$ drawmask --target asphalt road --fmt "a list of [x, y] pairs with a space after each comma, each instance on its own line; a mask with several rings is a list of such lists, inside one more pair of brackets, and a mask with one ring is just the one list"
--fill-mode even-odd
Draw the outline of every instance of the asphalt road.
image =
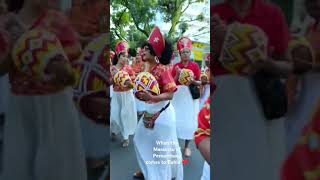
[[[117, 141], [111, 143], [111, 180], [133, 180], [133, 173], [137, 170], [139, 170], [139, 168], [135, 155], [133, 144], [132, 137], [130, 137], [130, 144], [128, 148], [123, 148], [121, 143], [122, 139], [118, 136]], [[195, 146], [194, 142], [190, 143], [191, 146], [192, 156], [188, 159], [188, 163], [184, 167], [184, 180], [200, 180], [202, 172], [204, 161], [201, 155]], [[180, 147], [184, 147], [184, 142], [180, 140]]]

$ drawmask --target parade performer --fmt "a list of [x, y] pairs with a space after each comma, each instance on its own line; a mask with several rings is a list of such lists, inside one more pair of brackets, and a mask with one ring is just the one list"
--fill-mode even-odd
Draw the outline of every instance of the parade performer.
[[[148, 84], [146, 80], [152, 84], [154, 84], [153, 90], [154, 94], [146, 90], [148, 89], [136, 92], [136, 96], [141, 100], [144, 101], [145, 111], [143, 116], [138, 125], [134, 138], [134, 145], [137, 159], [141, 171], [136, 172], [134, 175], [135, 178], [143, 178], [147, 180], [169, 180], [173, 179], [178, 180], [183, 180], [183, 175], [182, 158], [176, 132], [175, 111], [170, 101], [177, 88], [171, 73], [166, 65], [170, 63], [172, 52], [172, 48], [171, 43], [165, 40], [158, 27], [156, 26], [152, 31], [148, 39], [148, 41], [143, 47], [143, 61], [148, 64], [147, 75], [143, 75], [144, 81], [137, 81], [135, 82], [141, 85]], [[137, 85], [136, 88], [140, 89]]]
[[[113, 67], [112, 62], [113, 57], [115, 56], [115, 52], [110, 50], [110, 55], [109, 53], [110, 58], [109, 56], [110, 60], [110, 72], [112, 74], [111, 72], [112, 68], [111, 67]], [[110, 98], [112, 98], [113, 90], [113, 85], [111, 84], [109, 90]], [[109, 79], [111, 79], [111, 83], [112, 83], [112, 78], [113, 78], [111, 74], [111, 78]]]
[[[252, 58], [242, 58], [233, 53], [229, 59], [227, 53], [233, 51], [236, 53], [237, 50], [231, 50], [233, 46], [231, 41], [232, 35], [230, 37], [228, 43], [225, 44], [226, 49], [224, 57], [219, 58], [222, 47], [218, 45], [224, 42], [224, 32], [218, 36], [218, 27], [213, 27], [213, 41], [218, 43], [213, 44], [214, 49], [213, 54], [215, 61], [213, 61], [214, 72], [214, 77], [217, 88], [213, 96], [215, 100], [211, 102], [211, 106], [214, 110], [214, 124], [216, 131], [213, 140], [215, 151], [213, 158], [213, 162], [225, 162], [214, 167], [215, 171], [212, 178], [219, 179], [252, 179], [269, 180], [278, 179], [280, 167], [285, 155], [285, 136], [284, 115], [287, 103], [287, 100], [280, 99], [272, 99], [267, 96], [257, 96], [257, 94], [263, 91], [262, 87], [266, 84], [260, 79], [269, 78], [274, 78], [274, 82], [278, 82], [278, 87], [282, 87], [278, 79], [281, 75], [290, 73], [289, 65], [280, 67], [280, 64], [285, 64], [287, 47], [289, 39], [288, 30], [283, 14], [279, 8], [272, 4], [261, 0], [227, 0], [224, 2], [214, 6], [211, 11], [213, 19], [219, 17], [221, 23], [216, 19], [212, 25], [218, 24], [223, 24], [230, 26], [236, 23], [252, 25], [260, 29], [265, 35], [258, 40], [257, 44], [267, 46], [265, 61], [257, 61], [253, 63], [251, 67], [247, 66], [249, 75], [244, 75], [236, 73], [232, 67], [228, 68], [223, 67], [221, 62], [228, 63], [235, 65], [239, 62], [248, 60]], [[278, 111], [272, 110], [268, 115], [262, 105], [268, 106], [270, 100], [274, 101], [281, 100], [281, 108], [285, 110], [275, 116]], [[285, 90], [279, 93], [281, 88], [278, 88], [278, 92], [270, 91], [266, 93], [273, 93], [278, 96], [285, 97]], [[271, 68], [261, 68], [254, 65], [255, 63], [260, 64], [272, 64]], [[266, 119], [271, 113], [274, 120]], [[271, 20], [270, 19], [274, 20], [272, 24], [265, 23]], [[239, 32], [242, 28], [244, 34], [245, 28], [238, 27]], [[233, 173], [228, 172], [231, 169], [236, 169]], [[263, 77], [264, 72], [269, 75]], [[245, 161], [247, 166], [242, 166]], [[246, 36], [251, 37], [250, 32]], [[255, 46], [253, 43], [248, 46]], [[275, 68], [275, 64], [279, 65]]]
[[[199, 67], [195, 62], [191, 61], [190, 57], [192, 48], [192, 41], [187, 37], [181, 37], [177, 42], [177, 49], [180, 53], [181, 61], [175, 65], [172, 69], [172, 75], [175, 79], [178, 86], [177, 92], [175, 93], [172, 101], [176, 114], [176, 119], [177, 135], [179, 139], [185, 140], [184, 155], [188, 157], [191, 155], [191, 150], [189, 147], [190, 140], [193, 140], [193, 134], [197, 127], [197, 115], [199, 111], [199, 105], [200, 91], [198, 87], [201, 85], [200, 77], [201, 71]], [[181, 72], [185, 70], [191, 70], [192, 74], [191, 77], [183, 77]], [[192, 90], [198, 90], [198, 97], [194, 97]], [[185, 78], [187, 82], [183, 85], [182, 82]]]
[[[111, 102], [111, 109], [110, 122], [113, 139], [114, 139], [116, 134], [121, 133], [123, 138], [123, 142], [122, 146], [126, 148], [129, 144], [129, 136], [134, 134], [137, 124], [137, 112], [133, 93], [132, 89], [129, 84], [135, 80], [135, 74], [131, 67], [127, 65], [128, 47], [127, 42], [123, 41], [119, 41], [116, 45], [115, 50], [116, 54], [113, 59], [113, 66], [111, 72], [113, 76], [120, 75], [116, 73], [121, 72], [128, 73], [130, 77], [123, 84], [119, 84], [114, 82], [113, 87], [113, 92]], [[122, 77], [119, 77], [121, 82], [123, 81]]]
[[[72, 85], [74, 84], [75, 77], [70, 64], [78, 58], [81, 52], [80, 44], [66, 17], [55, 11], [50, 10], [51, 6], [50, 1], [22, 0], [18, 1], [8, 1], [8, 9], [13, 12], [1, 20], [1, 43], [6, 51], [1, 51], [0, 68], [0, 74], [9, 73], [11, 92], [4, 136], [3, 168], [2, 179], [16, 179], [33, 180], [37, 179], [56, 180], [68, 180], [72, 179], [87, 180], [84, 153], [81, 142], [80, 128], [77, 111], [73, 101]], [[7, 52], [5, 56], [2, 52]]]
[[212, 78], [210, 72], [210, 53], [206, 53], [204, 57], [205, 66], [202, 71], [201, 74], [201, 83], [202, 81], [201, 90], [201, 96], [199, 105], [200, 109], [204, 104], [206, 100], [210, 95], [210, 78]]
[[135, 73], [135, 75], [137, 75], [141, 72], [144, 71], [144, 62], [142, 61], [141, 50], [142, 52], [141, 48], [137, 48], [137, 52], [135, 58], [135, 59], [132, 64], [131, 66]]
[[86, 154], [88, 173], [88, 177], [96, 176], [100, 176], [106, 166], [109, 162], [109, 145], [110, 129], [109, 125], [110, 111], [110, 103], [109, 90], [111, 73], [110, 72], [110, 63], [108, 55], [109, 54], [108, 33], [101, 33], [101, 35], [90, 42], [84, 50], [78, 61], [73, 64], [76, 72], [76, 84], [74, 87], [74, 99], [79, 111], [79, 116], [82, 132], [82, 139]]
[[203, 173], [201, 179], [202, 180], [210, 180], [210, 139], [211, 135], [210, 122], [210, 97], [209, 97], [200, 111], [198, 117], [198, 128], [194, 134], [195, 138], [195, 142], [197, 147], [202, 155], [204, 157], [205, 161], [203, 169]]
[[281, 175], [281, 180], [301, 180], [318, 179], [320, 178], [318, 168], [320, 163], [319, 158], [319, 150], [320, 146], [319, 143], [320, 123], [319, 125], [320, 119], [320, 102], [317, 98], [317, 104], [310, 117], [304, 117], [309, 119], [305, 121], [308, 122], [304, 127], [301, 133], [288, 157], [285, 161], [282, 168]]
[[[289, 109], [286, 119], [287, 143], [287, 152], [290, 153], [292, 149], [297, 142], [297, 140], [301, 133], [302, 128], [307, 124], [309, 119], [311, 119], [312, 112], [317, 102], [317, 100], [320, 96], [319, 89], [320, 91], [319, 80], [320, 76], [319, 72], [308, 72], [303, 74], [295, 74], [299, 81], [300, 85], [300, 90], [296, 98], [293, 102]], [[309, 63], [315, 63], [315, 60], [313, 50], [309, 42], [303, 37], [298, 37], [291, 40], [289, 44], [289, 55], [293, 62], [297, 64], [299, 61]]]
[[[210, 116], [211, 118], [210, 114], [210, 100], [211, 98], [210, 93], [213, 94], [216, 87], [214, 82], [213, 79], [208, 79], [210, 80], [209, 85], [211, 82], [212, 86], [212, 91], [210, 92], [209, 93], [207, 98], [198, 115], [198, 127], [195, 133], [194, 132], [196, 146], [205, 160], [201, 180], [209, 180], [210, 178], [210, 163], [211, 165], [210, 158], [210, 144], [211, 130], [211, 126], [210, 121], [211, 123]], [[205, 62], [206, 68], [210, 68], [210, 54], [207, 54], [206, 57]], [[210, 70], [206, 72], [210, 73]], [[207, 75], [210, 77], [210, 74]]]
[[[131, 65], [133, 70], [134, 70], [136, 75], [137, 75], [141, 72], [143, 72], [145, 68], [145, 64], [142, 60], [142, 51], [140, 47], [136, 49], [138, 50], [137, 51], [135, 59], [132, 65]], [[142, 102], [138, 99], [135, 97], [136, 108], [137, 110], [137, 115], [138, 119], [140, 119], [142, 115], [143, 109], [143, 102]]]

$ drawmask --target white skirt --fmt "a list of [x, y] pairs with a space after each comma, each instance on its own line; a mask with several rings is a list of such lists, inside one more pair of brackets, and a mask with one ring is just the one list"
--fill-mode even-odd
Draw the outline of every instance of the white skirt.
[[215, 80], [217, 87], [216, 91], [213, 95], [211, 102], [211, 112], [213, 112], [214, 136], [212, 139], [214, 149], [213, 160], [216, 164], [214, 167], [215, 171], [212, 179], [227, 180], [235, 179], [240, 180], [278, 180], [280, 169], [284, 156], [285, 147], [284, 146], [284, 120], [275, 120], [267, 123], [262, 112], [261, 106], [256, 96], [255, 90], [249, 79], [245, 77], [227, 75], [225, 76], [217, 76]]
[[112, 98], [111, 101], [111, 106], [110, 123], [111, 131], [116, 134], [121, 133], [121, 134], [124, 139], [128, 139], [129, 135], [133, 135], [136, 129], [137, 125], [137, 113], [134, 96], [132, 90], [124, 92], [113, 92]]
[[320, 96], [320, 73], [308, 73], [302, 77], [301, 92], [300, 92], [297, 100], [294, 105], [290, 107], [286, 122], [287, 132], [287, 153], [290, 153], [297, 142], [297, 140], [301, 134], [301, 132], [304, 127], [311, 119], [316, 105]]
[[79, 117], [81, 125], [82, 133], [82, 138], [85, 151], [86, 157], [96, 159], [105, 158], [109, 155], [110, 149], [109, 151], [110, 133], [110, 127], [102, 126], [104, 125], [97, 124], [93, 121], [89, 119], [84, 115], [80, 112], [79, 113]]
[[113, 85], [110, 86], [110, 91], [109, 92], [110, 98], [112, 98], [113, 92]]
[[[173, 177], [176, 180], [183, 180], [183, 176], [182, 157], [176, 133], [175, 120], [175, 112], [173, 107], [170, 103], [170, 106], [164, 111], [160, 115], [155, 122], [155, 125], [153, 129], [149, 129], [145, 128], [142, 120], [140, 120], [134, 137], [134, 144], [137, 160], [143, 174], [146, 180], [171, 180]], [[146, 105], [146, 108], [149, 113], [154, 113], [165, 107], [168, 101], [164, 101], [156, 104], [149, 105], [151, 104]]]
[[174, 96], [172, 100], [172, 104], [175, 110], [176, 114], [176, 119], [177, 135], [179, 139], [190, 140], [194, 139], [194, 132], [196, 131], [198, 124], [197, 117], [199, 110], [199, 99], [194, 100], [191, 95], [189, 88], [186, 86], [178, 86], [178, 90], [174, 94]]
[[10, 98], [7, 119], [5, 123], [4, 142], [4, 150], [3, 179], [8, 180], [22, 179], [25, 180], [68, 180], [72, 179], [83, 180], [87, 179], [86, 171], [85, 156], [81, 140], [81, 132], [79, 122], [78, 114], [73, 101], [73, 92], [71, 87], [61, 92], [52, 95], [40, 96], [19, 96], [11, 95]]
[[205, 161], [204, 163], [202, 176], [201, 179], [202, 180], [210, 180], [210, 168], [209, 164]]
[[144, 105], [143, 107], [144, 102], [140, 100], [135, 97], [135, 101], [137, 112], [143, 112], [144, 110]]

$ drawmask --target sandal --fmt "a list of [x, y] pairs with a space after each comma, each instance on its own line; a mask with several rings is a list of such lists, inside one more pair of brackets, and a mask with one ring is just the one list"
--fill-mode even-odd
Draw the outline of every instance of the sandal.
[[144, 180], [144, 176], [142, 172], [140, 171], [136, 171], [138, 172], [135, 172], [133, 176], [134, 178], [135, 179], [139, 179]]
[[127, 139], [128, 140], [124, 140], [122, 146], [123, 147], [128, 147], [129, 145], [129, 140]]
[[190, 157], [191, 156], [191, 152], [190, 148], [185, 148], [184, 151], [184, 156], [186, 157]]

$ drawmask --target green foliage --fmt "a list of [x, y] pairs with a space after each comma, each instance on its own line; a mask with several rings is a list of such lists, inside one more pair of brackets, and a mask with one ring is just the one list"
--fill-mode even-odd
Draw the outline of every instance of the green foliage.
[[189, 26], [188, 26], [187, 22], [196, 21], [203, 21], [205, 16], [201, 13], [193, 19], [182, 19], [182, 17], [191, 4], [195, 3], [204, 2], [204, 0], [129, 0], [112, 0], [111, 3], [112, 8], [111, 21], [112, 26], [110, 30], [111, 48], [113, 48], [116, 43], [119, 39], [127, 40], [131, 47], [136, 47], [140, 41], [146, 40], [149, 34], [154, 26], [153, 22], [156, 20], [156, 16], [160, 14], [162, 15], [164, 22], [170, 23], [171, 27], [167, 35], [171, 40], [176, 39], [188, 30]]

